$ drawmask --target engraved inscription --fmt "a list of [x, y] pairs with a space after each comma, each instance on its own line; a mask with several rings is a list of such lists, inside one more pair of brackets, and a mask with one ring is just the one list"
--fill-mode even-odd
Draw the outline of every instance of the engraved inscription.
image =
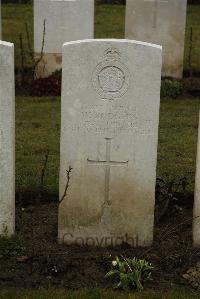
[[78, 119], [79, 121], [75, 123], [69, 123], [70, 130], [76, 132], [89, 133], [104, 134], [114, 136], [121, 133], [123, 134], [131, 132], [140, 132], [140, 134], [151, 134], [152, 130], [152, 122], [147, 119], [142, 119], [139, 124], [138, 118], [138, 114], [136, 110], [136, 107], [127, 105], [117, 105], [111, 104], [107, 105], [101, 104], [103, 105], [83, 105], [79, 111], [75, 111], [78, 113], [76, 120]]
[[81, 111], [82, 119], [82, 123], [87, 132], [102, 133], [108, 133], [112, 134], [129, 132], [134, 129], [137, 125], [137, 121], [136, 110], [127, 106], [128, 107], [120, 106], [115, 106], [111, 105], [106, 112], [106, 107], [98, 105], [91, 107], [86, 107]]
[[107, 49], [103, 58], [102, 62], [99, 63], [94, 71], [92, 81], [93, 81], [93, 85], [95, 89], [101, 97], [103, 99], [111, 100], [122, 97], [127, 91], [129, 86], [130, 76], [128, 68], [121, 62], [121, 57], [119, 51], [116, 49]]

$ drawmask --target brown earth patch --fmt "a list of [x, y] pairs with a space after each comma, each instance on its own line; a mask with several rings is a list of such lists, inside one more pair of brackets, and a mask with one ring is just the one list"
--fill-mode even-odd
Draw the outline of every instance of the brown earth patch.
[[144, 258], [151, 262], [154, 266], [153, 275], [154, 280], [148, 285], [151, 289], [166, 288], [171, 288], [172, 285], [182, 285], [186, 283], [182, 275], [188, 268], [196, 263], [200, 258], [200, 250], [192, 248], [192, 238], [191, 234], [192, 222], [192, 211], [191, 207], [184, 207], [181, 214], [174, 213], [165, 217], [155, 228], [155, 235], [152, 247], [146, 248], [131, 248], [126, 244], [113, 248], [99, 248], [59, 245], [57, 242], [57, 213], [58, 207], [57, 203], [43, 203], [45, 204], [30, 205], [25, 207], [19, 206], [16, 212], [16, 228], [17, 234], [21, 236], [23, 247], [22, 252], [16, 256], [8, 258], [0, 257], [0, 288], [15, 287], [19, 288], [46, 287], [52, 286], [57, 287], [63, 287], [75, 289], [83, 287], [100, 286], [112, 286], [111, 281], [105, 278], [105, 274], [109, 269], [112, 261], [116, 256], [122, 254], [127, 257], [133, 257]]

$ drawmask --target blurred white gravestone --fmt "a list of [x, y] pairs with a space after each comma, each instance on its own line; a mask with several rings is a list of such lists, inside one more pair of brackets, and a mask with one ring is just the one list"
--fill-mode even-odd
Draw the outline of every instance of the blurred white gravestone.
[[[70, 41], [88, 38], [93, 38], [94, 34], [94, 0], [34, 0], [34, 45], [35, 59], [40, 61], [37, 68], [37, 77], [45, 77], [51, 74], [55, 71], [61, 69], [62, 59], [62, 47], [63, 43]], [[41, 51], [43, 45], [43, 54], [41, 60]], [[45, 26], [43, 25], [45, 20]]]
[[157, 141], [159, 117], [161, 62], [162, 51], [160, 46], [134, 41], [133, 40], [86, 40], [66, 43], [63, 47], [63, 61], [61, 119], [60, 177], [60, 201], [62, 197], [67, 183], [66, 171], [70, 165], [73, 169], [66, 198], [60, 203], [59, 212], [59, 222], [58, 234], [59, 242], [102, 246], [115, 245], [126, 242], [133, 246], [146, 246], [152, 243], [153, 236], [155, 187], [157, 150]]
[[14, 89], [14, 45], [6, 42], [0, 41], [0, 234], [6, 233], [6, 234], [10, 235], [14, 233], [15, 221], [15, 153], [14, 155], [15, 147], [15, 112]]
[[193, 242], [194, 246], [199, 247], [200, 247], [200, 113], [199, 115], [199, 119], [198, 138], [197, 154], [196, 163], [196, 168], [195, 187], [194, 201], [193, 216]]
[[177, 78], [182, 78], [183, 70], [184, 43], [185, 35], [187, 0], [126, 0], [126, 28], [125, 32], [126, 38], [141, 40], [147, 42], [152, 42], [163, 46], [163, 60], [162, 75]]

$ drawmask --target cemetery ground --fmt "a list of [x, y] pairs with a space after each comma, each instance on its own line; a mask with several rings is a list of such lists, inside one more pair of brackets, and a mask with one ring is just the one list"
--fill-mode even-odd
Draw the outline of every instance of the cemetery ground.
[[[158, 216], [165, 212], [155, 226], [154, 244], [149, 248], [130, 248], [125, 244], [114, 248], [98, 249], [91, 246], [86, 247], [59, 245], [57, 241], [58, 184], [59, 174], [59, 145], [60, 123], [60, 97], [34, 97], [17, 95], [16, 100], [16, 235], [11, 239], [0, 238], [0, 294], [0, 298], [121, 298], [166, 298], [199, 298], [195, 291], [200, 289], [200, 279], [198, 275], [195, 281], [186, 279], [182, 276], [189, 270], [193, 274], [196, 265], [200, 259], [200, 250], [192, 248], [192, 207], [194, 184], [196, 149], [197, 140], [198, 116], [200, 105], [200, 98], [184, 93], [176, 99], [170, 98], [161, 99], [157, 172], [157, 176], [165, 181], [158, 181], [157, 199], [164, 198], [164, 204], [169, 199], [167, 209], [157, 201]], [[113, 281], [105, 278], [105, 274], [109, 271], [112, 260], [121, 255], [128, 257], [134, 257], [143, 258], [151, 262], [154, 268], [152, 272], [153, 280], [144, 285], [146, 291], [141, 294], [131, 294], [113, 291]], [[28, 21], [31, 38], [32, 36], [32, 5], [3, 5], [3, 34], [5, 40], [16, 42], [16, 67], [20, 68], [19, 32], [22, 32], [26, 54], [25, 59], [26, 66], [30, 66], [24, 22]], [[124, 7], [119, 5], [114, 6], [104, 5], [96, 7], [95, 30], [96, 37], [123, 37]], [[195, 28], [192, 61], [192, 69], [198, 73], [200, 69], [200, 43], [197, 38], [200, 31], [200, 6], [194, 5], [189, 7], [185, 59], [185, 69], [189, 68], [187, 58], [189, 29], [191, 25]], [[23, 291], [31, 288], [40, 288], [40, 291]], [[19, 295], [15, 294], [18, 288]], [[107, 26], [108, 21], [112, 26]]]

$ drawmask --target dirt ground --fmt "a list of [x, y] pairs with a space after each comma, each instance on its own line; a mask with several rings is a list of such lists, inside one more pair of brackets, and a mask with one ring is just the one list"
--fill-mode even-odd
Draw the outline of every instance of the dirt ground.
[[191, 233], [192, 223], [192, 206], [184, 206], [181, 212], [171, 212], [162, 219], [161, 223], [157, 225], [156, 224], [154, 242], [151, 248], [130, 248], [126, 243], [116, 248], [99, 248], [59, 245], [57, 242], [57, 217], [58, 203], [46, 203], [25, 206], [21, 205], [17, 207], [16, 216], [16, 228], [17, 234], [21, 236], [23, 247], [21, 252], [12, 257], [0, 258], [0, 288], [14, 287], [21, 288], [58, 287], [62, 287], [74, 289], [85, 287], [97, 286], [108, 287], [112, 285], [112, 281], [105, 278], [105, 274], [110, 268], [111, 262], [116, 256], [122, 254], [126, 257], [133, 257], [144, 258], [151, 262], [154, 266], [153, 275], [153, 281], [148, 283], [147, 287], [154, 289], [162, 288], [167, 289], [179, 285], [186, 285], [186, 281], [182, 278], [182, 274], [190, 267], [200, 260], [200, 250], [192, 248], [192, 237]]

